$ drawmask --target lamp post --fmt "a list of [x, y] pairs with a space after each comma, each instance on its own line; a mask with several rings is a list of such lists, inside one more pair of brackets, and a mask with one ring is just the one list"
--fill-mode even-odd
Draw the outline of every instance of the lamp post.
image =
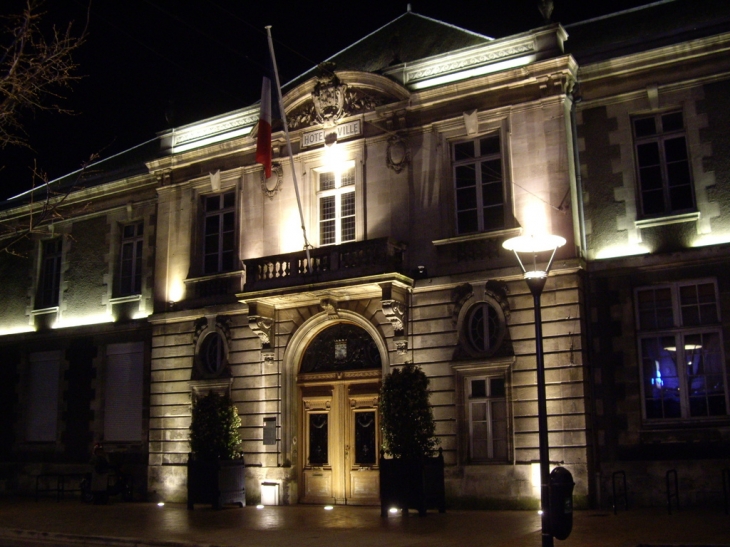
[[[541, 491], [541, 499], [542, 547], [553, 547], [553, 536], [551, 531], [549, 511], [549, 450], [545, 378], [541, 316], [541, 296], [557, 249], [565, 244], [566, 240], [560, 236], [550, 235], [540, 236], [518, 236], [504, 241], [503, 245], [505, 249], [513, 251], [523, 271], [524, 278], [533, 296], [534, 304], [536, 351], [538, 408], [539, 457], [540, 463]], [[538, 253], [552, 252], [545, 269], [539, 269], [537, 261]], [[532, 269], [525, 268], [525, 261], [519, 256], [532, 257]]]

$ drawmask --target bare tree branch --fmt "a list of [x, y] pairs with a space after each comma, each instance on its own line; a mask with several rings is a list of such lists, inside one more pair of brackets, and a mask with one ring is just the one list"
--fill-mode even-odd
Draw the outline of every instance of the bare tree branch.
[[63, 28], [54, 27], [44, 33], [41, 23], [45, 13], [39, 10], [40, 4], [33, 0], [27, 0], [23, 13], [3, 17], [0, 29], [0, 149], [10, 145], [28, 146], [27, 134], [23, 126], [21, 115], [28, 112], [46, 110], [64, 113], [69, 111], [60, 105], [60, 100], [65, 98], [64, 92], [80, 77], [75, 72], [78, 67], [72, 55], [85, 41], [87, 36], [86, 28], [78, 35], [74, 35], [71, 21]]

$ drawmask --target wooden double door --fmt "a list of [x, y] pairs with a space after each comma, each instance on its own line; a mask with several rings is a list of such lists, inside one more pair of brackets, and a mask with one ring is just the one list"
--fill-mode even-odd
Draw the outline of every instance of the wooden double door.
[[303, 375], [299, 380], [301, 403], [300, 411], [301, 467], [300, 502], [305, 503], [330, 504], [379, 505], [379, 451], [380, 443], [378, 409], [380, 370], [325, 374]]

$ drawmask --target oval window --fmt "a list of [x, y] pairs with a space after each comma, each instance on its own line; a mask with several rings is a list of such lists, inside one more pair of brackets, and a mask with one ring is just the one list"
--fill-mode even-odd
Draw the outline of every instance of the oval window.
[[480, 302], [471, 307], [467, 317], [466, 328], [468, 341], [473, 350], [479, 353], [485, 354], [489, 354], [497, 350], [501, 342], [504, 328], [500, 315], [496, 309], [487, 302]]
[[203, 340], [200, 347], [199, 356], [199, 363], [202, 373], [207, 376], [218, 376], [222, 372], [225, 365], [225, 349], [223, 339], [219, 332], [210, 332]]

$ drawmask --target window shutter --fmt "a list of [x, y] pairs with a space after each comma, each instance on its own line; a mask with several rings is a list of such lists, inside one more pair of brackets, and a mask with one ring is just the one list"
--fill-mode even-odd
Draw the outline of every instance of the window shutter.
[[143, 373], [144, 367], [142, 342], [131, 343], [111, 344], [107, 347], [107, 358], [104, 411], [104, 436], [106, 441], [125, 441], [129, 442], [142, 441], [143, 397]]
[[55, 442], [57, 439], [60, 360], [62, 354], [58, 351], [34, 353], [30, 355], [29, 380], [29, 411], [26, 426], [26, 440], [32, 442]]

